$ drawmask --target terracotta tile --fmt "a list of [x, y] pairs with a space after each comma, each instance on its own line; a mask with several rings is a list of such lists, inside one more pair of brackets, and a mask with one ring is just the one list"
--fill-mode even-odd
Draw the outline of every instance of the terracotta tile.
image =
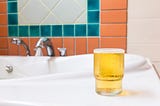
[[8, 0], [0, 0], [0, 2], [4, 2]]
[[11, 41], [12, 38], [9, 38], [8, 41], [8, 55], [15, 55], [15, 56], [19, 55], [18, 50], [19, 52], [19, 46], [15, 44], [12, 44]]
[[63, 42], [62, 38], [51, 38], [51, 40], [54, 50], [55, 56], [60, 56], [59, 52], [57, 48], [62, 48], [63, 46]]
[[7, 49], [8, 47], [8, 39], [6, 38], [0, 38], [0, 49]]
[[0, 2], [0, 13], [6, 13], [6, 9], [7, 11], [6, 7], [6, 3], [4, 2]]
[[127, 25], [125, 24], [101, 24], [101, 36], [126, 36], [127, 34]]
[[93, 53], [93, 51], [95, 48], [99, 48], [99, 38], [88, 38], [88, 53]]
[[0, 55], [8, 55], [8, 49], [3, 49], [1, 50], [0, 48]]
[[[19, 47], [19, 55], [24, 56], [26, 56], [26, 50], [21, 44]], [[22, 39], [29, 48], [29, 39], [27, 38], [21, 38], [21, 41]]]
[[0, 27], [0, 36], [4, 36], [3, 37], [8, 35], [8, 27], [5, 25], [1, 26]]
[[101, 0], [101, 8], [102, 10], [109, 9], [127, 9], [127, 1], [129, 0]]
[[0, 14], [0, 24], [5, 25], [7, 25], [7, 14]]
[[126, 23], [127, 21], [127, 11], [125, 10], [111, 10], [107, 11], [102, 11], [101, 14], [101, 21], [102, 25], [104, 23]]
[[115, 38], [101, 38], [101, 48], [121, 48], [126, 50], [127, 45], [126, 40], [128, 40], [124, 37], [117, 37]]
[[75, 38], [76, 42], [76, 55], [85, 54], [87, 53], [87, 38]]
[[63, 41], [64, 45], [64, 49], [65, 47], [67, 51], [66, 50], [66, 54], [67, 56], [71, 55], [75, 55], [75, 42], [74, 38], [65, 38], [63, 39], [64, 43]]

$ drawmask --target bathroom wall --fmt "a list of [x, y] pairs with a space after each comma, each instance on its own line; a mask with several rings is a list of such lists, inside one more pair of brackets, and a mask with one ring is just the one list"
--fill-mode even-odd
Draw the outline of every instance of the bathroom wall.
[[149, 58], [153, 61], [160, 61], [160, 49], [159, 51], [160, 45], [160, 8], [159, 3], [160, 5], [160, 0], [129, 0], [128, 3], [128, 43], [127, 41], [128, 46], [127, 48], [129, 53], [139, 54]]
[[[10, 43], [12, 37], [19, 37], [25, 41], [29, 45], [32, 55], [35, 55], [34, 48], [37, 41], [40, 37], [49, 37], [51, 40], [55, 50], [55, 54], [58, 56], [59, 54], [57, 48], [59, 47], [63, 47], [67, 48], [67, 55], [76, 55], [81, 54], [92, 53], [94, 48], [103, 47], [115, 47], [122, 48], [126, 50], [127, 48], [127, 0], [74, 0], [75, 3], [72, 3], [73, 0], [61, 0], [61, 2], [57, 2], [60, 0], [52, 0], [55, 4], [59, 3], [56, 8], [60, 8], [65, 7], [64, 3], [67, 4], [71, 7], [69, 11], [61, 12], [60, 9], [55, 11], [49, 10], [51, 14], [47, 15], [45, 19], [41, 16], [44, 15], [42, 11], [48, 11], [51, 5], [46, 1], [51, 2], [50, 0], [43, 0], [43, 4], [37, 5], [40, 7], [34, 7], [33, 2], [26, 10], [26, 5], [29, 5], [29, 0], [0, 0], [0, 55], [25, 55], [24, 47], [20, 46], [14, 45]], [[36, 10], [36, 8], [40, 9], [38, 13]], [[37, 0], [33, 1], [39, 3], [41, 3]], [[45, 10], [41, 8], [45, 6]], [[70, 13], [72, 15], [64, 15]], [[22, 9], [25, 12], [21, 12]], [[36, 15], [30, 15], [34, 13]], [[39, 19], [43, 18], [43, 21]], [[45, 54], [46, 56], [46, 51], [44, 50]], [[76, 14], [78, 17], [75, 18]], [[72, 21], [75, 19], [77, 21]], [[46, 6], [44, 2], [46, 2]], [[42, 7], [39, 5], [43, 5]], [[72, 10], [77, 10], [75, 11]]]

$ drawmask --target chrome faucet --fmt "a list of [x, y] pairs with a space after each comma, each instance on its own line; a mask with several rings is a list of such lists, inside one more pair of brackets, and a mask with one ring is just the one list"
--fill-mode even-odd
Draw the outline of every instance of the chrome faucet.
[[44, 47], [45, 47], [47, 52], [48, 56], [55, 56], [53, 47], [51, 41], [47, 38], [43, 37], [39, 39], [35, 47], [36, 54], [34, 55], [37, 56], [43, 56], [42, 49]]
[[66, 56], [66, 48], [56, 48], [59, 50], [60, 56]]
[[27, 45], [24, 41], [19, 38], [12, 38], [11, 42], [12, 44], [21, 45], [25, 48], [26, 52], [26, 55], [29, 56], [30, 56], [30, 51]]

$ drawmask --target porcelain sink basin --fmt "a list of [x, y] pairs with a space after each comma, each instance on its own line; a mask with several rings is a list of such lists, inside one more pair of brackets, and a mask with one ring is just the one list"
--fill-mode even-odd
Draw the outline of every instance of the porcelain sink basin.
[[[93, 75], [93, 54], [84, 55], [61, 57], [56, 57], [46, 58], [39, 60], [37, 64], [41, 64], [36, 66], [36, 62], [34, 61], [29, 61], [35, 64], [34, 67], [41, 67], [42, 64], [40, 63], [43, 59], [48, 66], [48, 69], [44, 68], [43, 70], [48, 72], [37, 75], [33, 75], [33, 77], [28, 77], [16, 79], [0, 80], [0, 106], [100, 106], [117, 106], [117, 104], [120, 106], [151, 106], [151, 105], [158, 106], [160, 105], [160, 100], [159, 102], [160, 94], [160, 88], [159, 79], [153, 67], [149, 60], [140, 56], [128, 54], [125, 55], [125, 72], [123, 80], [123, 92], [119, 95], [112, 97], [102, 96], [95, 94], [95, 79]], [[16, 64], [26, 61], [20, 59]], [[34, 71], [31, 66], [26, 69], [32, 69], [29, 71]], [[1, 102], [2, 101], [10, 101], [9, 103]], [[11, 101], [19, 101], [15, 103]], [[19, 67], [23, 66], [22, 63]], [[33, 58], [31, 59], [35, 60], [34, 56]], [[28, 62], [24, 63], [28, 65]], [[13, 61], [8, 61], [11, 63]], [[22, 70], [17, 70], [20, 71]]]
[[[49, 63], [50, 68], [50, 72], [52, 73], [56, 73], [73, 72], [81, 72], [85, 71], [84, 72], [88, 71], [93, 70], [93, 54], [88, 54], [86, 55], [80, 55], [74, 56], [62, 57], [52, 58]], [[146, 63], [147, 62], [146, 58], [143, 57], [138, 55], [129, 54], [125, 54], [125, 71], [128, 72], [133, 71], [137, 68], [143, 68], [143, 67]], [[89, 65], [90, 63], [91, 65], [91, 66]]]
[[[0, 79], [18, 78], [33, 76], [37, 76], [47, 74], [49, 73], [49, 69], [48, 62], [50, 58], [48, 57], [34, 57], [30, 56], [32, 57], [15, 56], [0, 56]], [[11, 72], [5, 71], [8, 70], [7, 66], [11, 66], [13, 70], [13, 71]]]
[[0, 104], [0, 106], [37, 106], [32, 104], [31, 104], [23, 102], [11, 101], [4, 101], [6, 100], [2, 101], [1, 99]]
[[[29, 57], [11, 56], [0, 56], [0, 79], [8, 79], [13, 78], [11, 79], [20, 78], [36, 77], [40, 76], [49, 75], [59, 73], [81, 72], [86, 72], [93, 71], [93, 54], [87, 54], [85, 55], [70, 56], [62, 57]], [[142, 66], [144, 66], [146, 62], [146, 60], [144, 57], [136, 55], [126, 54], [125, 55], [125, 71], [127, 72], [134, 71], [136, 67], [137, 68], [142, 68]], [[13, 71], [11, 72], [7, 72], [6, 70], [6, 66], [8, 65], [13, 67]]]

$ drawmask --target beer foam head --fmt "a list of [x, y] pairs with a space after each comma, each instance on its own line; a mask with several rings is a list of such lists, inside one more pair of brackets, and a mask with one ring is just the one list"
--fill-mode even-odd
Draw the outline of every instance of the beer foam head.
[[124, 49], [116, 48], [96, 48], [95, 50], [94, 48], [94, 53], [125, 53], [125, 50]]

